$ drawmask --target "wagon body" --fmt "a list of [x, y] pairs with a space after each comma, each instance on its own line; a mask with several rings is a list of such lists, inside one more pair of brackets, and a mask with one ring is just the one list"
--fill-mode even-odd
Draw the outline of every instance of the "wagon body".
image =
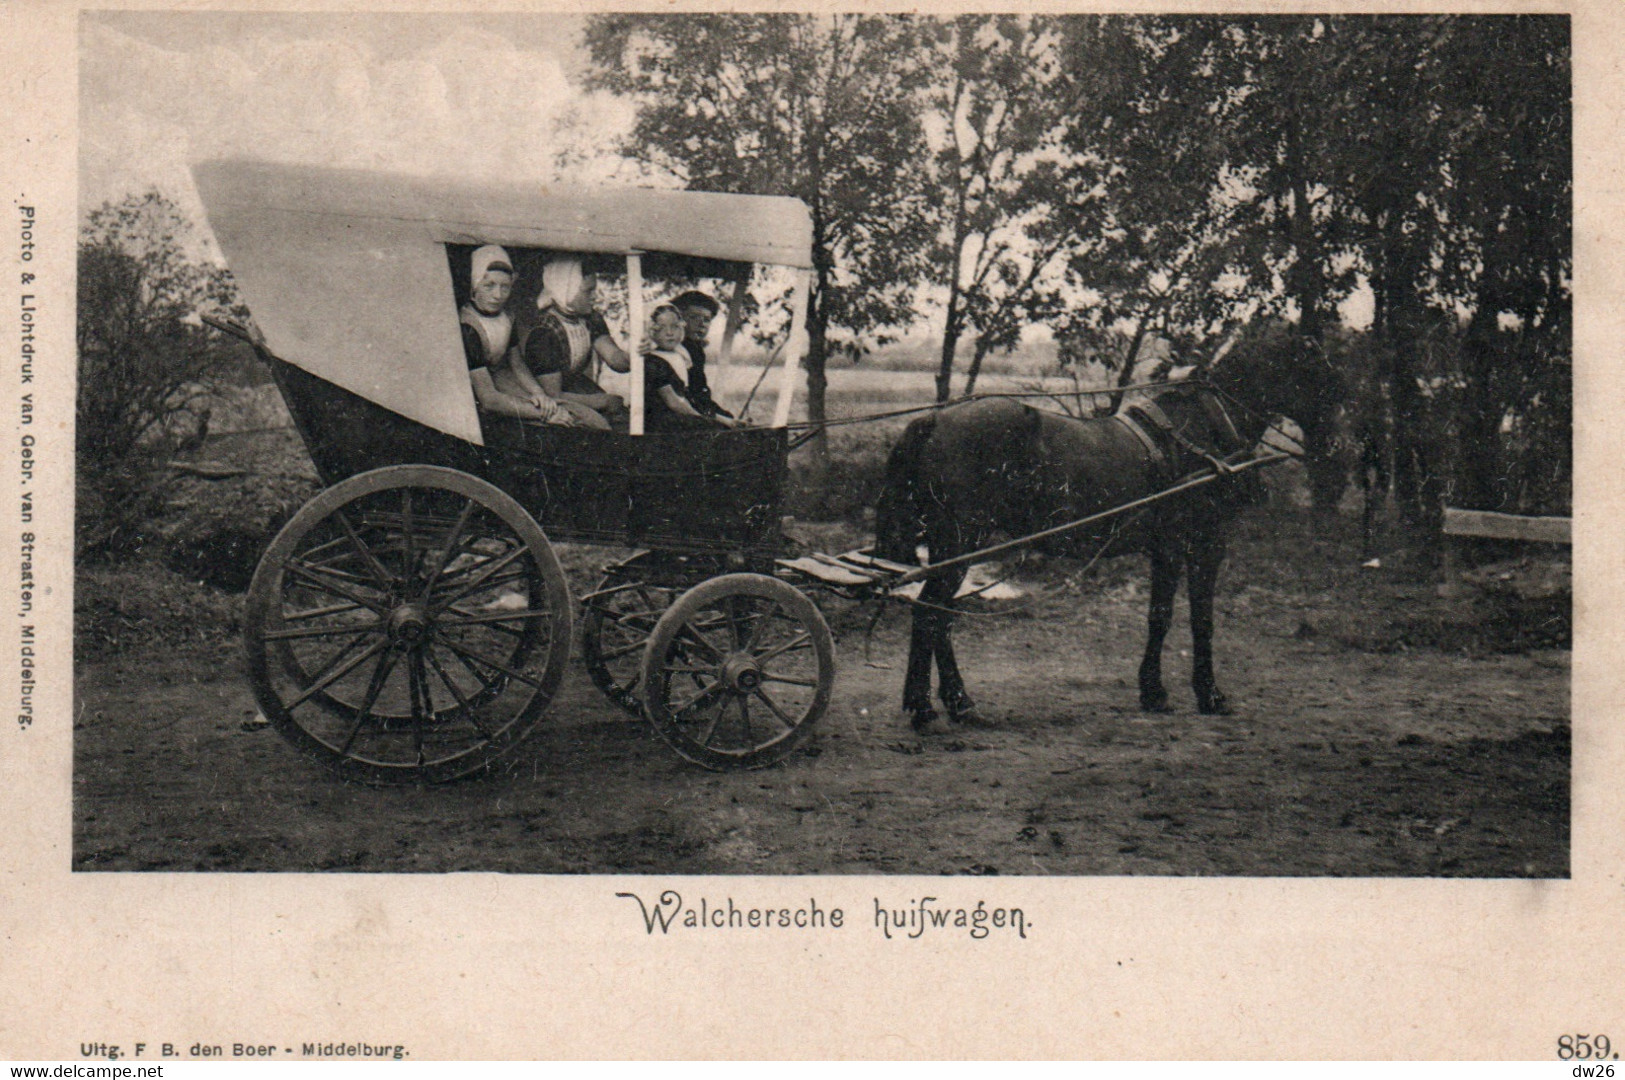
[[443, 466], [481, 477], [514, 497], [553, 540], [734, 557], [735, 566], [763, 568], [780, 553], [783, 497], [788, 474], [786, 430], [782, 428], [752, 428], [709, 432], [629, 434], [530, 424], [511, 418], [483, 417], [481, 446], [411, 419], [268, 354], [267, 363], [324, 486], [371, 470], [410, 463]]

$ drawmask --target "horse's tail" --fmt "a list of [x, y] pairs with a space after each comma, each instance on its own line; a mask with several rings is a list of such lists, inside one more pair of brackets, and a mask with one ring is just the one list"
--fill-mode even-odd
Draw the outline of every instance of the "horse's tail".
[[926, 522], [921, 498], [923, 481], [920, 474], [922, 451], [936, 429], [936, 415], [932, 414], [911, 421], [888, 457], [882, 491], [876, 505], [875, 522], [875, 556], [893, 561], [911, 563], [916, 561], [915, 550], [924, 538]]

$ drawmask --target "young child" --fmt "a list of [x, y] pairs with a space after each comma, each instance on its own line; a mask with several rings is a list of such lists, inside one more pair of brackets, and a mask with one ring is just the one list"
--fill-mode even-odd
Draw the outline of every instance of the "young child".
[[477, 404], [486, 413], [574, 427], [576, 419], [528, 377], [528, 372], [521, 375], [509, 358], [514, 323], [505, 306], [513, 290], [514, 274], [511, 260], [504, 249], [492, 244], [479, 247], [471, 257], [471, 299], [459, 311], [465, 355]]
[[701, 414], [689, 400], [687, 383], [692, 360], [684, 345], [685, 322], [677, 308], [669, 303], [656, 306], [651, 315], [648, 340], [645, 345], [644, 374], [645, 430], [651, 431], [713, 430], [720, 427], [730, 428], [738, 426], [738, 422], [722, 416], [708, 417]]
[[691, 363], [688, 374], [686, 396], [697, 412], [704, 416], [733, 418], [733, 414], [714, 401], [711, 394], [706, 369], [706, 355], [710, 326], [720, 309], [718, 302], [706, 293], [696, 290], [688, 290], [675, 297], [671, 302], [682, 315], [686, 330], [683, 344], [690, 357]]

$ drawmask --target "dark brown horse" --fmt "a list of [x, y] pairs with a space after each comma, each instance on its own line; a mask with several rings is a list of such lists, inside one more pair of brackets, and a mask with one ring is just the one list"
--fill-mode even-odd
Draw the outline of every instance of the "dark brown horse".
[[[1023, 537], [1142, 499], [1220, 462], [1245, 458], [1262, 436], [1272, 416], [1291, 413], [1275, 400], [1291, 385], [1278, 379], [1254, 386], [1241, 363], [1157, 390], [1113, 416], [1081, 420], [1007, 399], [984, 399], [950, 407], [911, 422], [889, 457], [883, 493], [876, 509], [876, 555], [912, 565], [922, 543], [934, 564], [984, 548], [995, 535]], [[1206, 484], [1036, 545], [1047, 553], [1088, 559], [1105, 546], [1106, 555], [1146, 552], [1151, 560], [1149, 635], [1139, 674], [1140, 704], [1148, 712], [1169, 711], [1161, 675], [1161, 656], [1181, 572], [1188, 569], [1196, 703], [1202, 713], [1230, 712], [1212, 671], [1213, 599], [1229, 521], [1258, 491], [1256, 472], [1245, 472]], [[975, 722], [976, 712], [957, 666], [951, 638], [954, 600], [967, 568], [959, 566], [927, 579], [914, 610], [903, 706], [917, 729], [926, 728], [937, 715], [929, 699], [932, 660], [938, 668], [938, 694], [951, 720]]]

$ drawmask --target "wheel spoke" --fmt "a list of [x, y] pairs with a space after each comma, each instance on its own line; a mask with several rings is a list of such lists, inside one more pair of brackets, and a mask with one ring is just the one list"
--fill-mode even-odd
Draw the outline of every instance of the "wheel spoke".
[[282, 615], [281, 620], [284, 623], [299, 621], [364, 609], [363, 605], [353, 602], [349, 602], [342, 604], [330, 605], [326, 607]]
[[726, 701], [718, 708], [704, 732], [700, 736], [699, 741], [702, 746], [710, 748], [711, 741], [720, 724], [726, 709]]
[[752, 653], [756, 648], [764, 628], [777, 616], [782, 612], [781, 606], [776, 602], [772, 602], [771, 609], [760, 614], [756, 623], [748, 639], [741, 648], [747, 653]]
[[343, 554], [342, 550], [349, 545], [348, 538], [341, 536], [323, 542], [301, 552], [298, 557], [308, 563], [315, 564], [323, 563], [327, 557], [336, 553]]
[[374, 671], [355, 722], [339, 754], [341, 761], [349, 757], [350, 749], [365, 723], [371, 718], [371, 712], [398, 659], [398, 653], [389, 649], [380, 660]]
[[330, 580], [323, 576], [329, 572], [325, 570], [320, 571], [290, 559], [284, 563], [284, 569], [294, 576], [302, 579], [315, 588], [358, 604], [381, 615], [385, 614], [383, 601], [371, 598], [341, 582]]
[[765, 663], [787, 652], [810, 645], [812, 640], [811, 635], [803, 630], [789, 641], [779, 644], [759, 654], [754, 657], [758, 663]]
[[415, 558], [412, 495], [414, 489], [410, 486], [405, 486], [400, 489], [402, 498], [402, 525], [403, 557], [402, 580], [410, 584], [413, 577], [413, 565]]
[[779, 683], [814, 688], [818, 685], [815, 680], [803, 679], [776, 675], [765, 671], [761, 673], [762, 681]]
[[719, 678], [709, 686], [703, 689], [681, 706], [672, 710], [675, 719], [680, 722], [687, 720], [695, 713], [709, 706], [718, 696], [726, 691], [727, 687]]
[[466, 613], [453, 607], [451, 611], [462, 617], [453, 619], [442, 617], [438, 624], [445, 626], [466, 626], [499, 624], [505, 622], [538, 618], [549, 618], [552, 613], [546, 610], [530, 609], [483, 614]]
[[753, 741], [753, 728], [751, 722], [749, 708], [749, 697], [745, 695], [739, 695], [738, 702], [740, 717], [744, 730], [745, 745], [751, 745]]
[[[476, 562], [442, 573], [429, 592], [445, 591], [453, 587], [461, 588], [466, 578], [487, 568], [508, 554], [512, 550], [505, 545], [502, 556], [479, 556]], [[493, 584], [508, 580], [517, 580], [523, 574], [515, 574], [510, 576], [506, 575], [493, 579]], [[470, 552], [471, 557], [476, 553]]]
[[599, 659], [603, 661], [610, 661], [644, 649], [649, 638], [645, 637], [636, 641], [614, 649], [600, 652]]
[[413, 724], [413, 747], [420, 769], [425, 763], [424, 744], [425, 711], [432, 713], [432, 703], [428, 695], [428, 688], [423, 677], [423, 664], [421, 655], [417, 650], [413, 650], [408, 658], [409, 691]]
[[511, 678], [517, 679], [541, 690], [543, 684], [534, 678], [465, 648], [455, 643], [441, 639], [441, 643], [454, 652], [468, 659], [485, 665], [498, 672]]
[[454, 557], [454, 552], [462, 546], [463, 534], [477, 504], [471, 499], [465, 499], [465, 503], [447, 536], [444, 549], [433, 570], [426, 580], [425, 593], [438, 580]]
[[711, 641], [703, 636], [692, 622], [684, 625], [679, 632], [679, 640], [685, 640], [700, 647], [708, 653], [712, 659], [719, 663], [725, 659], [726, 652], [717, 648]]
[[431, 597], [436, 605], [434, 609], [437, 613], [477, 591], [500, 569], [509, 565], [526, 553], [527, 549], [523, 544], [519, 544], [500, 557], [482, 565], [482, 570], [478, 572], [468, 581], [462, 585], [461, 590], [449, 596]]
[[483, 723], [477, 715], [474, 707], [452, 680], [439, 661], [431, 646], [426, 650], [426, 657], [430, 665], [456, 700], [463, 714], [468, 720], [488, 741], [493, 738], [493, 734]]
[[498, 680], [497, 676], [488, 676], [475, 668], [468, 658], [459, 652], [452, 650], [453, 655], [459, 663], [481, 687], [480, 694], [489, 693]]
[[587, 605], [592, 609], [607, 619], [620, 624], [634, 624], [643, 629], [651, 629], [665, 609], [659, 608], [645, 611], [619, 612], [609, 608], [592, 605]]
[[387, 589], [392, 580], [391, 576], [375, 556], [370, 548], [355, 530], [343, 510], [338, 510], [334, 515], [349, 540], [373, 572], [379, 585]]
[[788, 729], [793, 729], [797, 726], [795, 722], [791, 720], [771, 697], [759, 686], [753, 690], [755, 696], [761, 700]]
[[345, 570], [326, 562], [317, 564], [311, 563], [307, 560], [301, 559], [302, 564], [309, 569], [328, 575], [335, 580], [377, 589], [378, 587], [372, 578]]
[[[525, 631], [504, 625], [497, 622], [487, 622], [483, 624], [490, 629], [515, 638], [522, 638], [526, 636]], [[449, 605], [445, 610], [451, 614], [471, 619], [479, 617], [477, 613], [454, 605]], [[442, 618], [439, 624], [454, 626], [462, 624], [455, 621]], [[548, 614], [542, 611], [543, 615]]]
[[[322, 677], [284, 706], [284, 710], [289, 713], [316, 694], [322, 691], [386, 648], [389, 644], [386, 638], [381, 638], [347, 663]], [[348, 650], [347, 646], [339, 655]]]
[[363, 634], [381, 629], [383, 625], [382, 621], [376, 621], [369, 624], [350, 624], [335, 626], [296, 628], [265, 632], [264, 637], [266, 641], [309, 639], [346, 634]]

